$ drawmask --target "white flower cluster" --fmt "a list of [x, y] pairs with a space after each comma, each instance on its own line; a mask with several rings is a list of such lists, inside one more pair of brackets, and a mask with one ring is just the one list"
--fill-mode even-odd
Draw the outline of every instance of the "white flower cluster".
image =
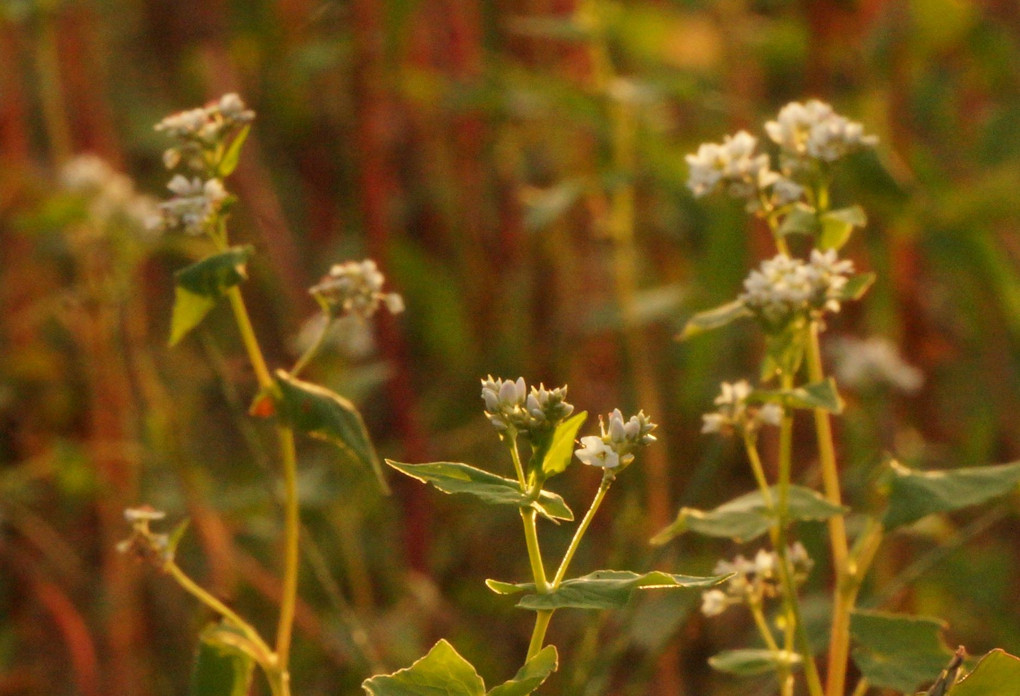
[[634, 450], [650, 444], [657, 439], [649, 433], [657, 427], [642, 411], [625, 421], [620, 410], [616, 409], [608, 416], [609, 424], [607, 428], [604, 421], [600, 416], [600, 436], [585, 436], [580, 439], [582, 447], [574, 452], [582, 463], [610, 470], [626, 467], [634, 460]]
[[155, 563], [159, 565], [172, 559], [169, 536], [165, 534], [156, 533], [150, 530], [150, 522], [162, 520], [165, 516], [164, 512], [155, 509], [147, 505], [134, 508], [127, 508], [124, 512], [124, 517], [132, 526], [132, 532], [129, 538], [118, 543], [117, 548], [119, 552], [132, 555], [141, 560]]
[[770, 171], [768, 154], [756, 154], [757, 138], [742, 130], [731, 136], [725, 136], [723, 143], [702, 143], [695, 154], [684, 157], [690, 168], [687, 184], [697, 198], [714, 192], [721, 184], [725, 185], [729, 194], [738, 198], [751, 198], [756, 196], [758, 190], [772, 184], [779, 175]]
[[904, 360], [893, 343], [884, 337], [876, 337], [864, 339], [845, 337], [836, 339], [831, 343], [830, 351], [834, 358], [835, 374], [841, 385], [862, 390], [880, 385], [887, 385], [907, 393], [916, 392], [924, 384], [924, 376], [921, 371]]
[[126, 223], [140, 230], [148, 230], [158, 225], [159, 213], [154, 199], [137, 192], [133, 180], [126, 175], [116, 171], [103, 159], [94, 155], [79, 155], [68, 162], [61, 168], [60, 177], [62, 185], [68, 190], [87, 199], [89, 217], [103, 226], [120, 222]]
[[228, 133], [236, 128], [252, 122], [256, 114], [247, 108], [240, 96], [235, 93], [230, 93], [203, 107], [187, 110], [170, 115], [157, 124], [154, 128], [181, 142], [177, 146], [167, 149], [162, 156], [167, 169], [172, 169], [183, 161], [191, 168], [200, 171], [206, 169], [209, 163], [203, 155], [223, 144]]
[[744, 379], [734, 383], [722, 382], [720, 395], [715, 398], [714, 403], [718, 408], [715, 412], [703, 414], [702, 434], [714, 433], [729, 434], [734, 432], [754, 434], [765, 424], [780, 425], [784, 412], [781, 405], [773, 403], [769, 403], [758, 406], [749, 404], [747, 400], [752, 391], [751, 385]]
[[[718, 575], [731, 575], [723, 589], [714, 589], [703, 592], [701, 612], [708, 617], [717, 616], [725, 611], [729, 606], [741, 604], [760, 605], [763, 599], [777, 596], [780, 591], [780, 578], [779, 567], [781, 560], [776, 553], [760, 549], [752, 560], [739, 555], [731, 561], [719, 561], [712, 572]], [[803, 583], [809, 575], [813, 562], [800, 542], [796, 542], [787, 549], [787, 558], [790, 563], [794, 585]]]
[[763, 261], [760, 268], [751, 272], [744, 282], [745, 291], [738, 298], [749, 309], [761, 318], [769, 327], [780, 328], [795, 315], [802, 312], [819, 314], [826, 311], [838, 313], [843, 290], [855, 268], [851, 260], [840, 260], [833, 249], [823, 252], [813, 249], [807, 262], [781, 253], [771, 259]]
[[386, 277], [378, 270], [376, 263], [369, 258], [360, 262], [352, 261], [333, 265], [320, 282], [309, 289], [310, 293], [322, 302], [332, 316], [355, 315], [366, 319], [372, 316], [382, 303], [393, 315], [404, 311], [403, 299], [399, 294], [381, 292]]
[[204, 181], [198, 177], [189, 179], [177, 173], [168, 184], [167, 188], [176, 195], [172, 198], [159, 204], [162, 215], [161, 227], [170, 230], [180, 230], [193, 235], [198, 235], [207, 231], [209, 225], [220, 212], [229, 195], [219, 179], [211, 179]]
[[529, 390], [522, 376], [515, 381], [493, 378], [490, 374], [482, 383], [481, 395], [485, 404], [485, 414], [497, 431], [518, 433], [535, 440], [554, 429], [556, 425], [572, 413], [575, 407], [566, 401], [567, 386], [547, 390], [542, 384]]
[[776, 120], [765, 123], [765, 129], [771, 139], [780, 146], [784, 159], [783, 166], [795, 169], [808, 159], [832, 162], [850, 153], [877, 144], [877, 136], [864, 135], [862, 125], [836, 113], [829, 104], [816, 100], [810, 100], [805, 103], [791, 102], [781, 109]]

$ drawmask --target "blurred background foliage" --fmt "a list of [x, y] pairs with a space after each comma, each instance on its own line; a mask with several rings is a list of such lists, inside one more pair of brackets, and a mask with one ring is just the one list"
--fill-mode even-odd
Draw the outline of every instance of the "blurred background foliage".
[[[859, 267], [880, 273], [870, 296], [832, 321], [829, 335], [890, 338], [926, 379], [912, 395], [878, 382], [843, 382], [850, 408], [838, 427], [849, 498], [863, 508], [884, 452], [919, 467], [959, 467], [1020, 459], [1020, 212], [1020, 6], [1010, 0], [667, 0], [635, 2], [600, 0], [2, 0], [0, 13], [0, 694], [156, 695], [184, 692], [197, 631], [208, 618], [167, 579], [115, 553], [125, 507], [147, 501], [193, 523], [179, 561], [202, 582], [269, 631], [279, 589], [274, 454], [260, 425], [244, 415], [255, 386], [227, 316], [215, 311], [198, 334], [170, 352], [166, 344], [173, 272], [199, 253], [192, 240], [147, 238], [102, 230], [58, 184], [59, 167], [77, 153], [96, 153], [158, 197], [168, 178], [159, 158], [165, 141], [151, 126], [164, 115], [237, 90], [259, 115], [231, 189], [240, 197], [232, 233], [259, 250], [245, 293], [274, 364], [290, 364], [302, 325], [316, 310], [305, 290], [334, 262], [374, 256], [408, 311], [338, 343], [307, 375], [357, 400], [384, 455], [407, 461], [468, 461], [505, 474], [510, 466], [481, 412], [478, 379], [490, 374], [570, 387], [571, 401], [592, 413], [643, 408], [660, 424], [660, 439], [616, 487], [575, 564], [579, 573], [603, 566], [707, 573], [733, 546], [686, 537], [661, 550], [645, 543], [683, 505], [711, 507], [754, 487], [738, 449], [697, 432], [721, 381], [755, 375], [760, 346], [756, 331], [743, 324], [679, 345], [672, 338], [689, 314], [733, 298], [750, 265], [771, 251], [768, 233], [725, 200], [693, 201], [682, 156], [741, 127], [755, 132], [788, 101], [819, 97], [881, 137], [879, 150], [844, 164], [836, 194], [867, 209], [870, 222], [847, 249]], [[301, 451], [305, 546], [294, 672], [297, 694], [354, 693], [371, 672], [404, 666], [445, 635], [493, 682], [510, 677], [526, 651], [531, 618], [485, 590], [483, 579], [523, 580], [528, 571], [516, 517], [396, 479], [392, 498], [378, 496], [370, 474], [338, 463], [333, 451], [305, 442]], [[923, 524], [888, 541], [862, 603], [947, 618], [947, 640], [979, 653], [996, 646], [1020, 651], [1016, 500]], [[709, 654], [751, 641], [749, 620], [735, 611], [708, 623], [697, 614], [698, 596], [649, 594], [606, 616], [561, 612], [549, 636], [561, 648], [561, 668], [546, 692], [564, 694], [768, 694], [771, 684], [719, 678], [704, 665]], [[575, 509], [584, 508], [598, 483], [597, 473], [578, 470], [556, 482]], [[829, 583], [822, 534], [807, 525], [800, 533], [819, 561], [810, 590], [822, 602]], [[812, 435], [803, 430], [798, 479], [816, 481]], [[543, 529], [546, 551], [559, 554], [571, 529]]]

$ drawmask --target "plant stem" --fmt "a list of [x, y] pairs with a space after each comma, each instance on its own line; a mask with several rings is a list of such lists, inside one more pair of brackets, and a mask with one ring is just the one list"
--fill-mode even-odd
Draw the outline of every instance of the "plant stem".
[[589, 508], [581, 522], [578, 526], [561, 562], [552, 582], [552, 589], [558, 588], [566, 573], [576, 551], [593, 518], [604, 499], [606, 494], [611, 486], [613, 479], [604, 475], [598, 490]]
[[277, 634], [276, 649], [281, 669], [286, 676], [288, 668], [294, 616], [296, 606], [299, 562], [299, 546], [300, 528], [299, 505], [297, 490], [297, 475], [296, 454], [293, 430], [287, 427], [279, 426], [278, 431], [280, 442], [285, 491], [284, 570], [280, 611]]
[[237, 326], [260, 388], [264, 389], [271, 388], [274, 383], [259, 345], [247, 310], [239, 288], [235, 286], [228, 289], [226, 294], [234, 314]]
[[313, 342], [304, 352], [295, 363], [290, 372], [291, 376], [296, 378], [318, 352], [321, 348], [332, 323], [330, 315], [325, 315], [325, 320], [321, 329]]
[[770, 487], [767, 480], [757, 447], [751, 435], [745, 432], [743, 437], [745, 448], [753, 473], [762, 495], [766, 508], [771, 512], [775, 513], [775, 507]]
[[[536, 511], [532, 508], [525, 509], [521, 507], [520, 512], [522, 518], [529, 559], [536, 589], [539, 594], [548, 593], [552, 588], [547, 580], [538, 540], [536, 522]], [[537, 611], [535, 622], [526, 660], [529, 660], [537, 654], [542, 647], [546, 631], [553, 612], [549, 611]]]

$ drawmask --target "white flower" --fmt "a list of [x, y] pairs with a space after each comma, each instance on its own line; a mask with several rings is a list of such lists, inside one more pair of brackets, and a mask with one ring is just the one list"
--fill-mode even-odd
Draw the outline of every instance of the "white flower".
[[206, 231], [207, 224], [216, 216], [228, 195], [220, 179], [210, 179], [204, 182], [196, 176], [190, 180], [177, 173], [168, 184], [167, 188], [177, 195], [173, 198], [158, 205], [163, 215], [163, 226], [168, 229], [181, 229], [187, 233], [197, 235]]
[[745, 292], [738, 297], [747, 307], [758, 315], [770, 326], [776, 328], [780, 327], [794, 315], [801, 312], [839, 311], [841, 294], [854, 270], [852, 261], [838, 259], [834, 249], [823, 252], [812, 250], [809, 263], [781, 254], [763, 262], [758, 269], [752, 271], [744, 282]]
[[531, 387], [530, 393], [522, 376], [515, 381], [495, 379], [490, 375], [482, 381], [482, 397], [486, 406], [486, 415], [497, 430], [504, 431], [513, 428], [515, 432], [532, 439], [533, 443], [552, 432], [556, 425], [572, 413], [574, 406], [566, 402], [567, 386], [547, 390], [543, 383], [536, 387]]
[[774, 554], [764, 549], [759, 549], [755, 556], [754, 562], [755, 572], [758, 576], [765, 578], [771, 577], [776, 567], [778, 560]]
[[620, 463], [620, 455], [608, 444], [600, 436], [584, 436], [580, 440], [582, 449], [575, 450], [575, 454], [581, 462], [588, 465], [610, 469], [616, 468]]
[[353, 314], [365, 318], [371, 317], [378, 309], [380, 302], [384, 304], [391, 313], [398, 313], [404, 309], [403, 299], [395, 293], [383, 293], [382, 289], [385, 279], [373, 260], [369, 259], [359, 262], [349, 262], [333, 265], [328, 272], [309, 292], [325, 304], [332, 315]]
[[876, 336], [867, 339], [845, 338], [836, 339], [831, 346], [830, 351], [834, 358], [834, 370], [837, 380], [843, 385], [857, 389], [865, 389], [884, 384], [907, 393], [914, 393], [923, 386], [924, 376], [920, 370], [906, 362], [899, 353], [895, 344], [885, 338]]
[[702, 592], [702, 601], [701, 612], [707, 617], [711, 617], [719, 615], [723, 613], [729, 604], [727, 594], [720, 590], [715, 589]]
[[703, 423], [701, 432], [705, 434], [714, 433], [729, 434], [734, 431], [753, 434], [757, 432], [763, 424], [777, 425], [782, 421], [783, 409], [777, 404], [769, 403], [758, 407], [746, 401], [753, 391], [751, 386], [745, 379], [734, 383], [723, 382], [720, 386], [720, 394], [713, 400], [718, 410], [702, 415]]
[[811, 100], [806, 103], [792, 102], [782, 108], [775, 121], [765, 123], [765, 129], [771, 139], [781, 147], [793, 167], [797, 167], [797, 160], [811, 158], [827, 162], [832, 162], [852, 152], [877, 144], [877, 136], [863, 135], [863, 126], [835, 113], [830, 105], [817, 100]]
[[117, 221], [126, 222], [141, 231], [148, 229], [151, 219], [159, 214], [155, 201], [151, 198], [138, 193], [131, 178], [115, 170], [103, 159], [94, 155], [80, 155], [71, 160], [61, 168], [60, 177], [63, 187], [87, 199], [89, 216], [101, 225], [107, 225]]
[[760, 190], [772, 185], [778, 178], [777, 174], [769, 170], [768, 156], [755, 154], [757, 139], [746, 131], [740, 131], [731, 136], [725, 136], [723, 144], [705, 143], [700, 145], [697, 153], [686, 155], [685, 159], [689, 166], [689, 178], [687, 184], [697, 198], [713, 192], [722, 184], [726, 185], [727, 192], [730, 196], [754, 203]]

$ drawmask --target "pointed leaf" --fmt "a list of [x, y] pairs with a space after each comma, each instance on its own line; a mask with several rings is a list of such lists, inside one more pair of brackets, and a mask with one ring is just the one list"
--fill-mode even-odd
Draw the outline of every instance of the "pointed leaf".
[[688, 321], [683, 330], [678, 336], [678, 340], [684, 340], [701, 333], [727, 325], [741, 318], [752, 316], [752, 312], [746, 308], [742, 301], [736, 300], [712, 309], [697, 313]]
[[275, 382], [278, 389], [276, 414], [285, 422], [297, 431], [334, 444], [352, 459], [370, 467], [375, 473], [383, 492], [389, 492], [378, 457], [360, 413], [351, 402], [328, 389], [296, 378], [281, 370], [275, 372]]
[[587, 412], [579, 412], [558, 425], [553, 435], [548, 451], [542, 455], [541, 464], [542, 474], [547, 478], [564, 472], [571, 462], [573, 457], [576, 434], [587, 417]]
[[246, 263], [254, 252], [253, 247], [246, 245], [232, 248], [208, 257], [175, 273], [175, 299], [171, 322], [169, 345], [174, 346], [189, 332], [198, 325], [216, 304], [218, 299], [230, 288], [246, 280]]
[[401, 463], [386, 459], [388, 465], [417, 480], [431, 484], [444, 493], [467, 493], [493, 505], [510, 505], [520, 507], [531, 507], [550, 520], [573, 520], [573, 513], [560, 496], [543, 490], [535, 501], [523, 491], [518, 481], [502, 477], [466, 464], [453, 462], [440, 462], [417, 464]]
[[[675, 521], [652, 537], [651, 543], [657, 545], [663, 544], [685, 532], [692, 531], [714, 537], [731, 538], [738, 542], [748, 541], [765, 533], [775, 521], [774, 515], [768, 508], [760, 491], [752, 491], [708, 511], [684, 507], [679, 511]], [[792, 521], [821, 521], [846, 512], [847, 508], [832, 504], [819, 493], [801, 486], [790, 485], [787, 502], [787, 518]], [[778, 486], [770, 488], [773, 505], [778, 502]]]
[[378, 675], [364, 681], [361, 686], [369, 696], [485, 696], [484, 682], [472, 665], [466, 660], [445, 640], [439, 640], [428, 653], [410, 666], [388, 675]]
[[851, 636], [856, 644], [853, 653], [854, 662], [873, 686], [911, 693], [922, 683], [931, 681], [940, 671], [954, 653], [943, 642], [940, 634], [945, 626], [938, 619], [861, 610], [853, 612], [851, 619]]
[[[516, 606], [526, 609], [540, 611], [564, 608], [593, 609], [608, 609], [622, 607], [629, 599], [633, 591], [640, 589], [660, 589], [701, 588], [713, 586], [725, 580], [727, 576], [712, 576], [708, 577], [677, 575], [658, 571], [642, 574], [626, 571], [600, 570], [584, 576], [563, 581], [557, 589], [543, 594], [527, 594]], [[534, 593], [536, 589], [535, 583], [512, 584], [489, 580], [486, 585], [498, 594]]]
[[1020, 682], [1020, 659], [1000, 649], [995, 649], [985, 655], [968, 675], [949, 689], [947, 696], [1016, 696]]
[[784, 236], [792, 234], [814, 235], [819, 229], [819, 222], [815, 208], [803, 203], [798, 203], [793, 206], [780, 224], [779, 233]]
[[524, 665], [517, 673], [514, 678], [494, 688], [488, 692], [488, 696], [526, 696], [536, 690], [557, 668], [557, 652], [555, 646], [549, 645], [544, 648]]
[[175, 557], [176, 551], [189, 525], [189, 519], [185, 518], [175, 526], [169, 535], [166, 547], [165, 555], [167, 559], [171, 560]]
[[779, 403], [788, 408], [819, 409], [838, 414], [842, 411], [843, 404], [838, 392], [834, 379], [830, 377], [823, 381], [810, 383], [790, 390], [757, 390], [752, 393], [749, 398], [758, 401]]
[[972, 467], [949, 470], [923, 471], [913, 470], [894, 461], [890, 461], [890, 476], [888, 480], [888, 508], [883, 519], [883, 525], [889, 529], [914, 522], [930, 514], [950, 511], [982, 503], [1015, 490], [1020, 482], [1020, 462], [992, 466]]
[[252, 125], [249, 123], [242, 128], [232, 142], [223, 157], [218, 168], [218, 174], [220, 178], [224, 178], [233, 173], [238, 164], [242, 147], [248, 136]]
[[245, 641], [244, 637], [236, 630], [220, 624], [211, 624], [202, 631], [191, 677], [190, 696], [246, 696], [251, 684], [255, 660], [234, 642]]
[[708, 659], [710, 666], [718, 671], [741, 676], [753, 676], [777, 671], [782, 666], [792, 666], [799, 665], [802, 661], [802, 657], [797, 653], [780, 650], [776, 651], [765, 649], [741, 649], [724, 651]]
[[842, 301], [852, 301], [859, 300], [871, 286], [875, 282], [876, 274], [872, 272], [867, 272], [851, 276], [848, 280], [847, 284], [840, 290], [838, 299]]
[[849, 207], [831, 211], [824, 214], [820, 217], [821, 227], [821, 232], [818, 239], [817, 246], [822, 250], [834, 249], [839, 251], [849, 239], [855, 227], [864, 227], [868, 221], [863, 209], [858, 205]]

